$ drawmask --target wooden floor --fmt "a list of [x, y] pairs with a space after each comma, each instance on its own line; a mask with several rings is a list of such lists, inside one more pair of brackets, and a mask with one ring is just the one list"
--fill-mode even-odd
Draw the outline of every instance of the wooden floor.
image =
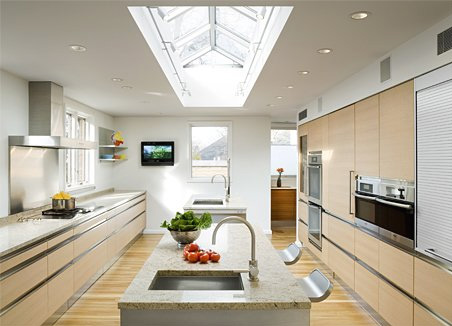
[[[108, 326], [119, 325], [119, 311], [116, 305], [119, 299], [159, 241], [161, 237], [160, 235], [143, 235], [132, 246], [56, 323], [60, 326], [67, 325], [110, 325]], [[373, 320], [341, 286], [334, 280], [334, 291], [327, 300], [321, 303], [313, 304], [311, 315], [311, 326], [326, 326], [330, 325], [339, 326], [363, 326], [378, 325]], [[325, 273], [330, 273], [326, 270], [321, 268], [317, 261], [305, 250], [302, 257], [298, 263], [288, 267], [296, 277], [302, 277], [307, 275], [315, 268], [319, 268]], [[272, 243], [276, 249], [281, 249], [295, 240], [295, 228], [280, 228], [273, 230]], [[327, 274], [331, 280], [331, 275]]]

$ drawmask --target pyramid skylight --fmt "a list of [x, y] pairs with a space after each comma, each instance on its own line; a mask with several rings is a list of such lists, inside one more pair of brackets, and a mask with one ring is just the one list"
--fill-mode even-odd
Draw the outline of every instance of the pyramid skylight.
[[164, 6], [160, 7], [128, 7], [132, 15], [183, 105], [189, 107], [242, 107], [252, 88], [291, 11], [292, 7], [277, 7], [261, 6], [245, 7], [219, 6], [173, 7]]

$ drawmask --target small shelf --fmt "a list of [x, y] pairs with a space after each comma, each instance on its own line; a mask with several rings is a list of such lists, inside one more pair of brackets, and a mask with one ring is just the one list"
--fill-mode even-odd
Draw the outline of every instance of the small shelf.
[[[99, 151], [99, 162], [119, 162], [127, 160], [126, 152], [122, 152], [128, 149], [128, 147], [119, 145], [119, 147], [112, 143], [111, 137], [116, 131], [100, 127], [99, 128], [99, 143], [98, 147]], [[117, 157], [124, 157], [122, 158], [112, 158], [116, 156]], [[120, 152], [124, 154], [119, 155]], [[112, 157], [110, 158], [104, 158], [106, 157]]]
[[127, 149], [128, 147], [123, 146], [107, 145], [99, 145], [99, 148], [111, 148], [117, 150]]
[[99, 159], [99, 161], [112, 162], [127, 161], [127, 159]]

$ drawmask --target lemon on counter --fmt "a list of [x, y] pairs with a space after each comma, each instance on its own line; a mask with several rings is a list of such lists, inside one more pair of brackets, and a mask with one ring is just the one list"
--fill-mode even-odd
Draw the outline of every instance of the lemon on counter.
[[53, 199], [62, 200], [60, 199], [67, 200], [71, 199], [71, 195], [65, 192], [62, 191], [56, 194], [52, 197]]

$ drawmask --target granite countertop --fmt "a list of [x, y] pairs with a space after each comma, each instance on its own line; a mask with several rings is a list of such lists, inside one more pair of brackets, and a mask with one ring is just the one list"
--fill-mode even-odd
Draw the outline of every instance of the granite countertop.
[[[215, 212], [222, 211], [228, 213], [234, 211], [239, 212], [246, 212], [247, 206], [240, 198], [236, 197], [231, 197], [229, 201], [230, 202], [226, 202], [224, 196], [220, 195], [194, 194], [196, 195], [191, 196], [182, 209], [186, 210], [201, 211], [199, 210], [217, 211]], [[223, 205], [193, 205], [194, 199], [219, 199], [223, 200]]]
[[246, 226], [241, 224], [225, 224], [218, 230], [216, 246], [211, 245], [211, 237], [214, 226], [207, 230], [203, 230], [200, 237], [196, 242], [204, 249], [210, 248], [221, 253], [220, 263], [197, 264], [190, 264], [182, 258], [183, 252], [178, 248], [168, 231], [163, 237], [119, 301], [118, 305], [120, 309], [141, 310], [159, 310], [163, 309], [176, 310], [196, 309], [209, 310], [266, 310], [289, 309], [310, 309], [311, 303], [292, 274], [287, 268], [263, 232], [256, 228], [256, 258], [259, 264], [259, 282], [250, 282], [247, 278], [247, 272], [241, 273], [244, 289], [238, 293], [234, 291], [178, 291], [148, 290], [157, 272], [170, 274], [179, 271], [184, 274], [202, 273], [204, 275], [237, 271], [241, 272], [247, 269], [250, 256], [250, 233]]
[[115, 191], [108, 193], [103, 193], [97, 196], [92, 195], [84, 200], [77, 201], [77, 207], [100, 206], [104, 206], [94, 211], [86, 214], [78, 214], [72, 219], [67, 220], [61, 219], [38, 219], [41, 215], [41, 208], [36, 210], [36, 214], [23, 222], [11, 222], [0, 225], [0, 258], [23, 247], [47, 237], [59, 231], [103, 213], [127, 202], [145, 193], [144, 191]]

